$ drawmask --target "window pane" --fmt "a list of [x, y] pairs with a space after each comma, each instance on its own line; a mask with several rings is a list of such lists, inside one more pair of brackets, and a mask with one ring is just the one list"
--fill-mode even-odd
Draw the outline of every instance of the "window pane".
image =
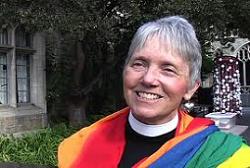
[[18, 65], [22, 65], [27, 66], [28, 65], [27, 58], [28, 57], [30, 56], [27, 54], [18, 54], [18, 59], [16, 61], [17, 66]]
[[29, 97], [27, 96], [27, 92], [18, 91], [18, 103], [25, 103], [29, 102]]
[[22, 79], [18, 78], [20, 79], [17, 79], [18, 85], [18, 91], [28, 91], [28, 83], [27, 78]]
[[0, 53], [0, 104], [7, 104], [7, 67], [6, 54], [4, 53]]
[[27, 74], [28, 76], [27, 68], [28, 67], [24, 66], [17, 65], [17, 76], [20, 78], [27, 78], [28, 77]]
[[18, 53], [16, 57], [16, 61], [17, 79], [17, 89], [18, 99], [18, 103], [25, 103], [29, 102], [30, 96], [30, 81], [29, 64], [29, 55], [27, 54], [22, 54]]

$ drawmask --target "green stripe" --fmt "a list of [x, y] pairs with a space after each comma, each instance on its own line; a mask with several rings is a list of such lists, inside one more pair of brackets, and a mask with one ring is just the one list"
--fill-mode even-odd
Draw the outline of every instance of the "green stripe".
[[196, 153], [193, 157], [188, 163], [185, 167], [188, 168], [214, 168], [226, 160], [236, 152], [241, 146], [244, 140], [239, 136], [234, 135], [232, 134], [228, 134], [218, 131], [210, 135], [206, 141]]

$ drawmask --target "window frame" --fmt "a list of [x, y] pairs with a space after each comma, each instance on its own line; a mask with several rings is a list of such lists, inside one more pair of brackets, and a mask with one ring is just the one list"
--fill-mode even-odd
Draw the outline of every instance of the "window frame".
[[[17, 35], [16, 31], [20, 30], [21, 25], [14, 27], [10, 27], [4, 28], [7, 33], [7, 42], [3, 44], [0, 43], [0, 52], [6, 54], [7, 70], [7, 79], [6, 84], [7, 82], [6, 104], [0, 104], [0, 106], [10, 105], [11, 106], [15, 107], [19, 105], [20, 104], [24, 105], [25, 104], [31, 104], [31, 67], [33, 56], [36, 51], [32, 48], [33, 44], [33, 39], [34, 37], [32, 33], [29, 33], [29, 42], [26, 41], [25, 44], [30, 44], [25, 46], [20, 45], [22, 46], [16, 44], [16, 35]], [[17, 67], [17, 60], [18, 54], [24, 54], [28, 55], [28, 67], [29, 67], [27, 72], [28, 74], [27, 90], [28, 100], [27, 102], [19, 102], [18, 78], [17, 73], [18, 68]], [[23, 33], [27, 35], [27, 30]], [[17, 88], [14, 90], [12, 89]], [[23, 30], [25, 29], [21, 28]]]

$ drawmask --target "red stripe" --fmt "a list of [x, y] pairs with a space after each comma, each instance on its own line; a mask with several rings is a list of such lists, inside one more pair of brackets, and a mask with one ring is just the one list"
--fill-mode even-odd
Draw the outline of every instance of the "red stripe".
[[[116, 118], [111, 122], [106, 122], [99, 127], [96, 131], [92, 133], [88, 140], [85, 143], [83, 147], [82, 151], [77, 159], [72, 166], [72, 168], [79, 168], [83, 167], [90, 168], [114, 168], [118, 167], [117, 163], [118, 164], [120, 160], [124, 149], [125, 143], [125, 126], [127, 119], [128, 113], [123, 113], [123, 114]], [[100, 152], [97, 151], [102, 151]]]
[[184, 132], [190, 132], [190, 131], [200, 127], [203, 126], [205, 126], [214, 125], [214, 121], [211, 120], [206, 118], [194, 118], [190, 124], [188, 126]]

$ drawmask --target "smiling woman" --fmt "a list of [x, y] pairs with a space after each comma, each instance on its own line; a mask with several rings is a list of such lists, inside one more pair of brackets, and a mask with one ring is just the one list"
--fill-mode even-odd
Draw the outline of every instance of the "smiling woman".
[[163, 18], [144, 24], [137, 31], [132, 41], [125, 64], [123, 74], [123, 86], [124, 96], [127, 103], [128, 107], [117, 112], [99, 121], [88, 127], [84, 128], [63, 141], [60, 145], [58, 152], [59, 167], [64, 168], [94, 168], [98, 167], [107, 168], [126, 168], [130, 167], [137, 168], [143, 168], [148, 167], [152, 168], [193, 167], [229, 167], [237, 162], [237, 167], [241, 168], [250, 166], [250, 161], [248, 157], [250, 154], [250, 148], [244, 144], [242, 138], [220, 132], [211, 120], [203, 118], [193, 118], [186, 113], [181, 107], [183, 100], [189, 100], [200, 85], [200, 72], [202, 59], [200, 51], [200, 46], [192, 26], [186, 19], [176, 16]]
[[142, 122], [148, 124], [161, 124], [170, 121], [177, 113], [183, 98], [187, 100], [190, 99], [193, 94], [199, 86], [199, 81], [197, 81], [193, 87], [189, 87], [189, 83], [190, 79], [189, 74], [189, 67], [187, 62], [175, 52], [167, 49], [168, 44], [161, 42], [159, 36], [152, 36], [154, 37], [149, 37], [145, 43], [143, 48], [137, 50], [131, 57], [124, 69], [123, 80], [124, 78], [124, 95], [127, 103], [135, 117]]

